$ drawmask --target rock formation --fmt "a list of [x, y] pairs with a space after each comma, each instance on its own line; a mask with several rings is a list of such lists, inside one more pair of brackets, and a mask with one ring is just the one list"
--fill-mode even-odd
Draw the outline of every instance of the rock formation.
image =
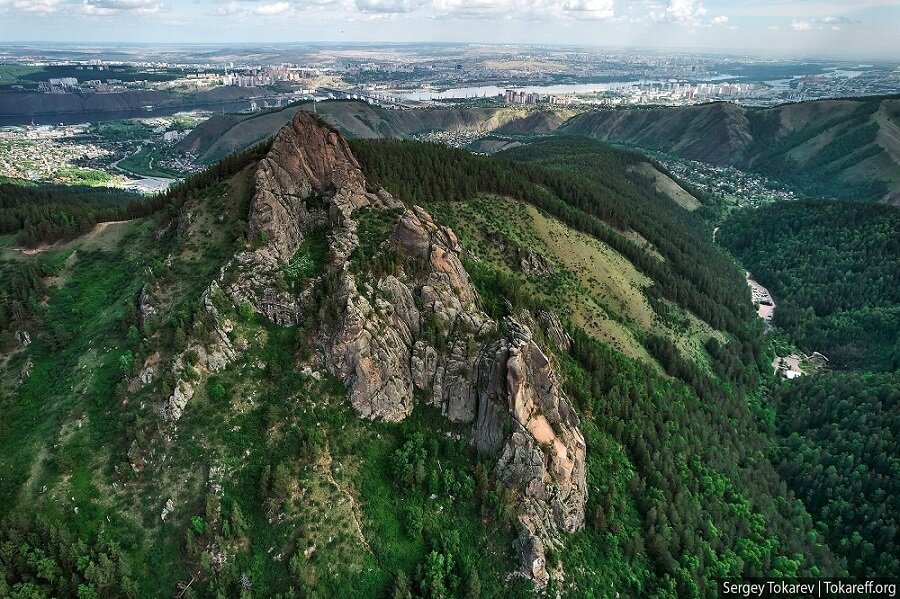
[[[550, 361], [534, 340], [528, 327], [508, 318], [505, 323], [509, 333], [488, 347], [479, 363], [477, 381], [479, 391], [478, 416], [474, 431], [475, 445], [481, 453], [500, 454], [495, 473], [503, 483], [517, 490], [522, 496], [518, 517], [519, 536], [517, 543], [524, 571], [542, 585], [548, 581], [544, 552], [545, 545], [559, 538], [560, 532], [577, 530], [583, 526], [586, 497], [585, 441], [579, 429], [579, 421], [570, 404], [563, 396]], [[504, 433], [509, 426], [511, 433]]]
[[[545, 548], [559, 542], [561, 534], [582, 527], [586, 500], [585, 445], [577, 417], [562, 392], [552, 365], [527, 326], [512, 318], [498, 324], [477, 308], [476, 292], [461, 261], [462, 249], [452, 230], [439, 224], [421, 206], [408, 207], [383, 190], [370, 187], [344, 139], [311, 114], [301, 111], [278, 133], [267, 156], [259, 163], [249, 217], [249, 242], [256, 247], [239, 253], [204, 296], [204, 304], [216, 324], [205, 344], [189, 343], [200, 367], [213, 372], [235, 358], [236, 351], [228, 340], [227, 329], [212, 300], [221, 290], [236, 306], [246, 302], [277, 324], [296, 324], [306, 318], [315, 286], [327, 289], [327, 316], [319, 319], [316, 342], [328, 369], [346, 384], [350, 402], [362, 418], [401, 421], [412, 412], [416, 395], [422, 395], [452, 421], [472, 424], [472, 441], [478, 451], [496, 460], [494, 476], [513, 491], [517, 499], [518, 547], [522, 572], [542, 586], [549, 578], [545, 563]], [[283, 268], [294, 256], [307, 234], [325, 227], [330, 250], [324, 273], [302, 289], [289, 291], [278, 281]], [[374, 253], [392, 260], [390, 269], [377, 266], [382, 261], [363, 255], [357, 232], [365, 211], [382, 211], [390, 230]], [[189, 382], [180, 381], [166, 406], [166, 416], [176, 420], [193, 392]], [[545, 314], [540, 323], [555, 332], [547, 334], [564, 352], [568, 339], [558, 321]], [[184, 368], [182, 355], [174, 367]]]
[[[172, 394], [162, 406], [161, 413], [165, 419], [174, 422], [180, 418], [186, 405], [194, 393], [193, 376], [186, 376], [187, 369], [195, 369], [203, 373], [212, 373], [220, 371], [238, 358], [239, 350], [233, 346], [228, 334], [232, 329], [232, 323], [227, 319], [222, 317], [215, 305], [215, 298], [223, 296], [218, 280], [214, 280], [202, 295], [201, 300], [208, 317], [204, 326], [197, 326], [198, 330], [193, 331], [188, 340], [187, 348], [176, 358], [172, 367], [175, 381], [175, 386]], [[224, 277], [224, 268], [219, 278]]]
[[530, 249], [519, 249], [519, 260], [522, 271], [527, 277], [541, 277], [553, 275], [555, 273], [555, 269], [547, 258], [541, 254]]

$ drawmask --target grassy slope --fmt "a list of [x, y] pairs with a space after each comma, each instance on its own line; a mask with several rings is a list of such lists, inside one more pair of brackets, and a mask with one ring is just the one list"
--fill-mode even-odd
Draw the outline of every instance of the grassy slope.
[[482, 262], [496, 265], [509, 274], [521, 272], [521, 267], [509, 253], [519, 248], [538, 252], [549, 260], [555, 271], [551, 276], [531, 276], [527, 285], [558, 312], [594, 337], [628, 356], [655, 367], [656, 362], [642, 345], [642, 339], [650, 333], [668, 336], [687, 358], [705, 363], [703, 344], [710, 336], [723, 337], [705, 323], [674, 306], [686, 328], [676, 328], [660, 320], [653, 310], [644, 292], [652, 282], [621, 255], [605, 244], [560, 222], [525, 203], [510, 199], [487, 196], [463, 202], [437, 203], [428, 206], [438, 217], [456, 231], [465, 246]]
[[677, 154], [683, 157], [717, 163], [727, 162], [743, 152], [750, 143], [747, 121], [744, 110], [726, 102], [673, 109], [665, 108], [631, 109], [590, 112], [571, 118], [558, 131], [568, 135], [582, 135], [602, 140], [656, 149]]
[[676, 203], [687, 210], [691, 211], [701, 207], [700, 201], [681, 187], [672, 178], [658, 170], [649, 163], [642, 163], [634, 170], [645, 176], [651, 177], [655, 182], [655, 187], [658, 191], [667, 195]]

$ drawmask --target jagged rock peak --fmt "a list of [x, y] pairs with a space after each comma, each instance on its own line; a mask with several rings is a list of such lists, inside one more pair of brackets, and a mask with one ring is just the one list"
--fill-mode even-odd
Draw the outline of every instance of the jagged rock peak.
[[483, 351], [477, 370], [479, 397], [474, 439], [477, 448], [481, 453], [499, 456], [495, 471], [499, 479], [519, 495], [517, 548], [522, 572], [542, 586], [550, 580], [546, 562], [546, 547], [558, 544], [562, 532], [572, 532], [584, 526], [586, 498], [586, 448], [578, 417], [563, 394], [550, 361], [535, 341], [529, 327], [509, 317], [503, 322], [507, 333]]
[[[256, 172], [256, 191], [249, 210], [250, 234], [255, 248], [236, 255], [232, 282], [224, 291], [235, 304], [247, 301], [258, 311], [279, 324], [297, 324], [311, 307], [305, 292], [280, 288], [277, 282], [284, 263], [292, 259], [305, 236], [324, 226], [329, 247], [327, 265], [331, 317], [322, 321], [314, 340], [330, 372], [346, 384], [349, 401], [362, 418], [400, 422], [412, 412], [417, 397], [439, 409], [450, 421], [472, 424], [472, 440], [478, 451], [495, 461], [494, 476], [516, 496], [520, 572], [542, 586], [547, 583], [546, 549], [559, 545], [562, 534], [582, 527], [586, 500], [585, 446], [578, 419], [559, 386], [553, 365], [534, 339], [530, 328], [514, 319], [498, 324], [477, 307], [477, 293], [462, 263], [463, 250], [455, 234], [420, 206], [407, 207], [384, 191], [368, 185], [345, 140], [312, 114], [300, 112], [280, 131]], [[360, 245], [356, 232], [364, 209], [404, 208], [382, 216], [392, 221], [391, 229], [377, 247], [353, 254]], [[385, 268], [372, 254], [390, 256], [391, 268]]]
[[382, 190], [372, 193], [368, 192], [364, 176], [347, 143], [340, 134], [313, 114], [299, 110], [292, 120], [278, 132], [267, 155], [260, 161], [255, 176], [256, 192], [251, 203], [249, 218], [251, 239], [258, 239], [263, 232], [267, 247], [282, 261], [289, 260], [301, 242], [304, 232], [309, 229], [316, 199], [330, 202], [330, 217], [344, 219], [356, 209], [375, 204], [395, 205], [396, 201]]

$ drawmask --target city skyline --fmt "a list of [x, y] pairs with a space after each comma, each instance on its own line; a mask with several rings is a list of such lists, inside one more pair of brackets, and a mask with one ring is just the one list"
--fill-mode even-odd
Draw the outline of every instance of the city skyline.
[[24, 43], [138, 43], [207, 44], [324, 43], [435, 42], [558, 45], [576, 45], [617, 48], [636, 47], [702, 52], [729, 52], [778, 57], [842, 57], [848, 59], [899, 59], [900, 51], [893, 42], [900, 27], [900, 0], [861, 0], [853, 3], [822, 0], [796, 0], [792, 2], [713, 0], [565, 0], [560, 2], [512, 0], [244, 0], [169, 3], [152, 0], [0, 0], [0, 43]]

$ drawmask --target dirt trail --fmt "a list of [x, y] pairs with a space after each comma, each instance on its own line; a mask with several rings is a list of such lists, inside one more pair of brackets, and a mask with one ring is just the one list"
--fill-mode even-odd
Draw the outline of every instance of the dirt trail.
[[121, 220], [117, 221], [109, 221], [98, 223], [88, 232], [80, 236], [70, 240], [64, 241], [58, 241], [51, 244], [42, 244], [33, 248], [14, 247], [10, 250], [29, 256], [36, 255], [53, 249], [57, 249], [65, 246], [95, 239], [97, 237], [110, 226], [132, 222], [131, 220]]
[[321, 475], [342, 494], [346, 497], [349, 502], [351, 517], [358, 536], [360, 541], [369, 553], [374, 554], [364, 535], [359, 517], [360, 509], [352, 493], [341, 486], [334, 478], [331, 472], [332, 457], [327, 442], [323, 458], [316, 465]]

